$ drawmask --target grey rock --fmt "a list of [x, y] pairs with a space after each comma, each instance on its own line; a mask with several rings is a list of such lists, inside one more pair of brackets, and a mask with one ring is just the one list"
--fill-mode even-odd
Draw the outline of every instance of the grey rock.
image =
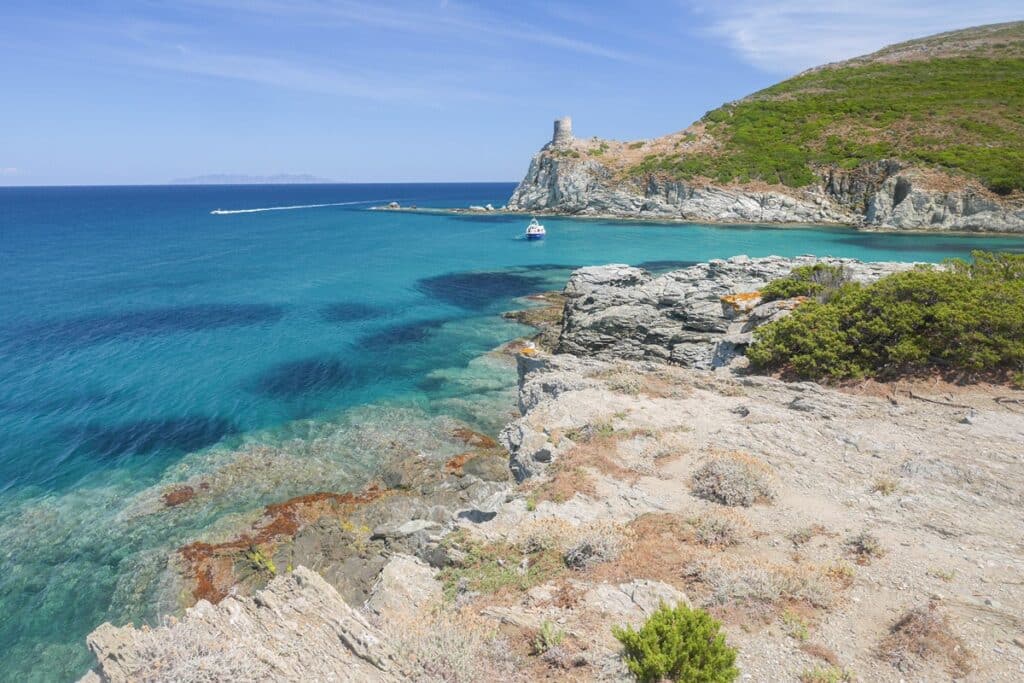
[[[705, 370], [729, 365], [752, 340], [753, 329], [789, 314], [796, 302], [788, 301], [761, 302], [755, 293], [772, 280], [787, 276], [794, 267], [822, 262], [842, 267], [850, 279], [865, 283], [913, 266], [906, 263], [864, 263], [849, 259], [818, 259], [812, 256], [751, 258], [741, 255], [725, 260], [715, 260], [655, 277], [643, 270], [621, 264], [582, 268], [574, 272], [565, 287], [566, 303], [557, 352], [606, 359], [652, 359]], [[559, 387], [552, 377], [544, 387], [521, 386], [521, 410], [525, 412], [544, 395], [552, 396], [570, 387]], [[748, 297], [726, 300], [726, 296], [747, 293]]]
[[532, 158], [528, 171], [507, 204], [509, 211], [718, 222], [769, 223], [834, 223], [889, 229], [1024, 232], [1024, 205], [1015, 200], [997, 200], [981, 188], [965, 180], [954, 190], [932, 190], [922, 178], [924, 171], [885, 159], [852, 170], [828, 169], [820, 173], [819, 183], [800, 189], [782, 188], [764, 191], [664, 179], [653, 175], [625, 177], [593, 157], [574, 158], [558, 154], [558, 150], [547, 146]]
[[387, 619], [409, 613], [410, 609], [418, 609], [432, 602], [439, 602], [442, 593], [441, 584], [434, 577], [434, 570], [429, 566], [418, 559], [407, 555], [400, 554], [392, 557], [381, 571], [366, 603], [366, 608], [372, 612]]
[[101, 625], [88, 636], [87, 644], [98, 660], [95, 672], [82, 680], [126, 681], [229, 680], [276, 680], [403, 681], [416, 672], [402, 671], [400, 660], [381, 633], [345, 601], [321, 576], [300, 566], [292, 573], [275, 578], [266, 588], [253, 596], [224, 598], [217, 606], [201, 600], [180, 619], [154, 629]]

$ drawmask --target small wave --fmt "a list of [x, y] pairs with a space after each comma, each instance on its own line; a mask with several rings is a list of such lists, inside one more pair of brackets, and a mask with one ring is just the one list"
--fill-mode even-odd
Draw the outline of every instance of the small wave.
[[303, 205], [296, 205], [269, 207], [246, 209], [229, 210], [217, 209], [211, 211], [211, 215], [228, 215], [287, 210], [294, 210], [349, 205], [377, 203], [385, 200], [366, 200], [362, 201], [357, 201]]

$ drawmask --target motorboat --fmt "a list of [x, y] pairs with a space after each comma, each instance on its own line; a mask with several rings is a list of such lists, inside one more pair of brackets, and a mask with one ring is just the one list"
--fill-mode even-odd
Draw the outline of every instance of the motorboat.
[[532, 219], [525, 232], [525, 236], [527, 240], [538, 240], [543, 239], [546, 235], [545, 227], [542, 225], [535, 219]]

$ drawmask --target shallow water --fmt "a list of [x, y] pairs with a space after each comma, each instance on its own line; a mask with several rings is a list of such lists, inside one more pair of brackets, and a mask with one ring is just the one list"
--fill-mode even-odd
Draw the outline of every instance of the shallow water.
[[[0, 651], [11, 679], [62, 680], [82, 674], [90, 662], [83, 636], [101, 621], [151, 620], [158, 609], [174, 609], [178, 595], [165, 565], [169, 550], [199, 534], [213, 535], [253, 516], [262, 504], [301, 492], [352, 487], [364, 482], [395, 442], [428, 451], [453, 447], [444, 437], [454, 418], [493, 432], [505, 421], [514, 403], [514, 369], [482, 353], [525, 331], [497, 315], [521, 295], [560, 287], [572, 266], [621, 261], [662, 270], [715, 257], [814, 254], [878, 260], [940, 260], [979, 248], [1024, 250], [1022, 239], [864, 233], [838, 229], [715, 227], [546, 218], [547, 241], [525, 242], [523, 217], [366, 211], [368, 206], [392, 200], [426, 206], [502, 205], [512, 184], [470, 185], [366, 185], [0, 189], [0, 517], [0, 543], [5, 559], [0, 578]], [[165, 486], [201, 475], [215, 489], [199, 503], [167, 510], [159, 500]]]

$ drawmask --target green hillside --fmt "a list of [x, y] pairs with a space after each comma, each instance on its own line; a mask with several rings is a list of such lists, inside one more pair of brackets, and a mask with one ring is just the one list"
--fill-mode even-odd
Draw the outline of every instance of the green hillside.
[[953, 32], [894, 46], [868, 56], [811, 70], [746, 98], [708, 112], [687, 138], [701, 137], [706, 143], [690, 153], [677, 144], [673, 151], [647, 155], [629, 170], [631, 174], [658, 172], [682, 179], [704, 178], [720, 183], [760, 181], [800, 188], [816, 181], [820, 170], [833, 166], [849, 169], [870, 161], [892, 158], [974, 177], [994, 192], [1005, 195], [1024, 189], [1024, 21]]

